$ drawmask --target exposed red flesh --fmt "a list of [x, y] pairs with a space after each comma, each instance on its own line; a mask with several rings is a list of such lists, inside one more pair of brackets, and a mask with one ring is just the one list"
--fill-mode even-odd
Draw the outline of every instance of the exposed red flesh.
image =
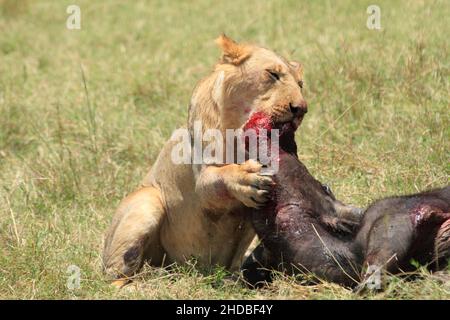
[[264, 129], [268, 132], [273, 128], [273, 123], [269, 116], [266, 114], [262, 112], [255, 112], [249, 119], [244, 126], [244, 131], [246, 130], [253, 129], [255, 130], [257, 134], [259, 134], [259, 130]]

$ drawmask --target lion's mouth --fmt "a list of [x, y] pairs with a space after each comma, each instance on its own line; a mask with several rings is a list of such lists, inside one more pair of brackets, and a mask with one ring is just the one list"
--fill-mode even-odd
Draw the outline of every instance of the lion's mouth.
[[[296, 121], [296, 119], [292, 119], [289, 121], [282, 121], [274, 122], [272, 118], [263, 112], [256, 112], [250, 116], [250, 117], [243, 127], [244, 133], [248, 130], [254, 130], [258, 139], [257, 146], [263, 141], [267, 142], [271, 144], [275, 137], [278, 141], [278, 147], [288, 153], [295, 154], [297, 153], [297, 147], [295, 141], [295, 132], [301, 121]], [[245, 141], [246, 148], [250, 147], [249, 139], [246, 136]], [[274, 137], [274, 129], [279, 131], [277, 132]]]
[[303, 116], [299, 117], [295, 117], [291, 120], [285, 121], [274, 122], [273, 127], [273, 129], [278, 129], [280, 137], [283, 136], [295, 133], [295, 132], [298, 128], [303, 120]]
[[296, 131], [301, 121], [299, 122], [297, 122], [294, 118], [294, 120], [279, 122], [275, 122], [273, 126], [273, 129], [278, 129], [280, 133], [280, 135], [284, 135], [283, 134]]
[[261, 134], [261, 130], [265, 130], [266, 134], [271, 132], [274, 129], [278, 130], [280, 136], [291, 133], [295, 132], [301, 123], [303, 118], [304, 117], [295, 117], [287, 121], [277, 121], [273, 119], [268, 115], [262, 112], [257, 112], [253, 114], [244, 125], [242, 129], [247, 130], [252, 129], [256, 131], [257, 134]]

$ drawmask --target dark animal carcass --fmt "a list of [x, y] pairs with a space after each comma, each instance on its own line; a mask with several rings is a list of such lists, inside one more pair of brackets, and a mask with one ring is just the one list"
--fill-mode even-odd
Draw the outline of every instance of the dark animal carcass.
[[[431, 268], [438, 269], [446, 265], [446, 261], [450, 256], [450, 187], [409, 196], [394, 197], [377, 201], [367, 209], [359, 226], [359, 211], [336, 200], [332, 193], [311, 175], [297, 157], [293, 126], [281, 126], [280, 147], [278, 161], [279, 168], [274, 177], [276, 185], [269, 202], [260, 210], [251, 210], [253, 226], [262, 242], [243, 265], [244, 276], [250, 284], [270, 280], [271, 269], [281, 270], [290, 274], [310, 272], [322, 279], [351, 287], [356, 285], [380, 269], [393, 273], [403, 270], [412, 270], [411, 260], [415, 260], [421, 264], [429, 264]], [[257, 115], [258, 121], [249, 121], [248, 129], [260, 124], [261, 115]]]

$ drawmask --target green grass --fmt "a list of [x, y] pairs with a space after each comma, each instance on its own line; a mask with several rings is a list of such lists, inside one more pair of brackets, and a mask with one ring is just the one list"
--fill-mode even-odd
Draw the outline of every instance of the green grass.
[[[113, 290], [102, 273], [100, 256], [104, 232], [120, 199], [135, 188], [173, 130], [186, 122], [188, 101], [195, 83], [210, 71], [220, 53], [212, 41], [223, 31], [237, 39], [259, 43], [303, 63], [305, 67], [305, 93], [310, 110], [298, 134], [301, 158], [316, 177], [331, 184], [339, 199], [362, 206], [387, 195], [411, 193], [448, 184], [450, 171], [450, 57], [449, 26], [450, 6], [448, 1], [375, 1], [380, 7], [382, 32], [366, 29], [366, 9], [373, 1], [232, 1], [131, 1], [76, 1], [82, 12], [82, 30], [72, 31], [65, 28], [67, 1], [26, 1], [0, 0], [0, 298], [95, 298], [303, 298], [332, 299], [363, 298], [411, 299], [450, 298], [450, 288], [422, 270], [421, 279], [413, 282], [392, 278], [385, 292], [357, 297], [346, 289], [327, 283], [309, 287], [282, 276], [265, 290], [248, 290], [229, 278], [223, 270], [201, 273], [192, 267], [179, 267], [172, 271], [144, 269], [143, 280], [122, 291]], [[68, 265], [77, 265], [82, 271], [81, 289], [71, 291], [66, 287]]]

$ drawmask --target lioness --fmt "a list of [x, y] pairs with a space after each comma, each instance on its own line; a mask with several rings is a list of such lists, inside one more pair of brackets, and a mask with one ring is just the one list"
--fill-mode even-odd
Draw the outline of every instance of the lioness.
[[[181, 263], [194, 256], [200, 265], [220, 265], [232, 270], [239, 269], [245, 252], [255, 235], [248, 215], [243, 210], [247, 207], [257, 208], [267, 201], [268, 193], [273, 183], [270, 176], [259, 174], [263, 165], [253, 159], [240, 164], [233, 163], [224, 165], [210, 164], [191, 165], [187, 164], [175, 165], [171, 159], [172, 148], [178, 142], [169, 140], [164, 146], [152, 168], [140, 187], [121, 202], [107, 234], [103, 255], [103, 261], [106, 272], [116, 278], [127, 277], [136, 272], [146, 260], [152, 265], [159, 266], [174, 262]], [[274, 123], [294, 122], [297, 126], [308, 109], [302, 94], [302, 68], [299, 63], [289, 61], [268, 49], [248, 44], [240, 44], [222, 34], [216, 41], [224, 53], [211, 74], [199, 82], [194, 91], [190, 103], [187, 129], [192, 130], [195, 121], [201, 121], [203, 130], [214, 128], [222, 130], [241, 128], [252, 113], [261, 112], [269, 115]]]

